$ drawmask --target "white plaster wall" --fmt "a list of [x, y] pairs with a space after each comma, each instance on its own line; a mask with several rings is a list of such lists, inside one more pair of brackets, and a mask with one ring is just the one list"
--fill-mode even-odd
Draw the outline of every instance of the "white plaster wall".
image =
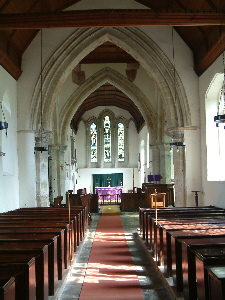
[[[40, 31], [24, 53], [22, 59], [22, 74], [18, 80], [18, 130], [25, 130], [32, 129], [29, 126], [29, 120], [31, 100], [33, 95], [35, 86], [40, 75], [41, 67], [41, 36]], [[43, 35], [42, 40], [43, 45], [42, 47], [43, 65], [43, 69], [46, 63], [56, 50], [63, 42], [67, 38], [76, 30], [72, 29], [62, 29], [59, 28], [55, 29], [43, 29], [42, 31]]]
[[216, 73], [223, 73], [222, 55], [213, 63], [215, 64], [211, 65], [207, 71], [205, 71], [199, 79], [199, 89], [201, 109], [201, 155], [202, 165], [202, 189], [203, 205], [216, 205], [225, 208], [225, 201], [224, 197], [225, 191], [225, 182], [220, 181], [207, 181], [207, 166], [206, 143], [206, 127], [205, 104], [205, 96], [208, 88]]
[[[148, 172], [147, 165], [147, 153], [148, 149], [147, 132], [147, 126], [144, 126], [140, 132], [138, 136], [138, 144], [140, 156], [139, 173], [139, 187], [142, 187], [142, 183], [147, 182], [147, 176], [146, 178]], [[141, 159], [141, 146], [142, 142], [144, 145], [144, 157], [145, 158]], [[143, 175], [144, 180], [145, 181], [141, 180], [141, 169], [143, 169], [142, 173], [143, 172], [144, 172]]]
[[[7, 122], [8, 122], [8, 136], [5, 135], [6, 131], [1, 129], [0, 134], [0, 152], [6, 153], [5, 156], [0, 156], [0, 212], [3, 212], [15, 209], [19, 207], [19, 192], [18, 169], [17, 140], [17, 84], [15, 80], [0, 66], [0, 98], [3, 105], [4, 114]], [[5, 121], [2, 118], [2, 113], [0, 110], [0, 115], [1, 121]]]
[[203, 205], [202, 192], [202, 185], [201, 176], [199, 176], [199, 173], [201, 173], [202, 159], [202, 158], [199, 154], [201, 150], [201, 134], [200, 129], [196, 129], [198, 130], [186, 130], [184, 134], [185, 134], [185, 140], [186, 146], [185, 146], [186, 168], [186, 200], [187, 198], [186, 205], [189, 206], [195, 206], [195, 193], [191, 191], [200, 191], [200, 193], [198, 193], [198, 197], [199, 205]]
[[[175, 67], [183, 83], [188, 100], [191, 116], [192, 126], [200, 126], [199, 112], [200, 112], [199, 102], [198, 83], [198, 77], [194, 71], [193, 66], [194, 68], [193, 53], [184, 42], [174, 30], [174, 47]], [[172, 31], [170, 26], [160, 27], [152, 26], [147, 27], [140, 27], [141, 30], [155, 42], [169, 59], [174, 66], [173, 55]]]
[[19, 178], [20, 186], [19, 191], [20, 207], [36, 207], [36, 177], [35, 158], [34, 149], [35, 145], [34, 140], [34, 134], [31, 132], [18, 132], [18, 145], [19, 167]]
[[77, 166], [79, 168], [84, 168], [87, 166], [86, 163], [86, 130], [85, 125], [83, 121], [81, 121], [79, 125], [79, 129], [78, 131], [75, 139], [76, 139], [77, 158], [78, 159]]
[[133, 121], [132, 120], [129, 124], [128, 136], [129, 152], [129, 167], [136, 168], [137, 168], [138, 164], [139, 143], [139, 140], [135, 125]]

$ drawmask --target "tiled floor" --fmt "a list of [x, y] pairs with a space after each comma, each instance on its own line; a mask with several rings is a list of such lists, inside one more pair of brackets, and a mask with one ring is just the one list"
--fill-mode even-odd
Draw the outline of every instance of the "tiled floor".
[[[171, 300], [170, 296], [157, 273], [138, 238], [137, 229], [139, 225], [138, 213], [121, 213], [121, 217], [128, 244], [139, 278], [145, 300]], [[76, 255], [74, 263], [71, 269], [67, 271], [64, 280], [60, 283], [58, 291], [54, 297], [49, 298], [53, 300], [59, 299], [61, 300], [78, 299], [82, 286], [90, 253], [95, 232], [100, 215], [98, 214], [92, 214], [92, 223], [87, 232], [85, 239], [80, 246]]]

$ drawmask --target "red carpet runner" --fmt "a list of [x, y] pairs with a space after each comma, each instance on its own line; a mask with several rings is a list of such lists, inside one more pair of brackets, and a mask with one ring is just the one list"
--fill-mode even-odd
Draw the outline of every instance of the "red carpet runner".
[[124, 232], [120, 215], [106, 216], [102, 215], [99, 220], [90, 256], [84, 281], [80, 295], [79, 300], [106, 300], [110, 299], [117, 300], [143, 300], [144, 298], [132, 259], [129, 251]]

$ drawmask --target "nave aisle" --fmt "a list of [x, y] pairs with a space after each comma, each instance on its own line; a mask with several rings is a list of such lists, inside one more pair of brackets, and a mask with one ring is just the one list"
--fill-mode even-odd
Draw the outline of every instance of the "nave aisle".
[[[137, 229], [139, 225], [138, 213], [121, 213], [121, 218], [128, 246], [133, 260], [142, 290], [144, 298], [144, 300], [171, 300], [171, 298], [151, 263], [139, 240], [137, 233]], [[65, 300], [74, 299], [78, 299], [81, 291], [87, 266], [94, 237], [100, 215], [98, 214], [92, 214], [92, 223], [88, 231], [85, 239], [76, 255], [76, 263], [73, 264], [72, 272], [70, 271], [67, 278], [59, 291], [58, 295], [55, 296], [55, 299]]]

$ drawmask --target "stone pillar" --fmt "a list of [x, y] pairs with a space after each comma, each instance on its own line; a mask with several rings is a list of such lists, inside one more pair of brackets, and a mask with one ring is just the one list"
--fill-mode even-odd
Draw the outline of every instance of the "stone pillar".
[[167, 144], [162, 144], [159, 146], [160, 152], [160, 170], [159, 174], [162, 176], [160, 184], [171, 184], [171, 157], [170, 146], [167, 142]]
[[175, 206], [178, 207], [182, 207], [186, 206], [185, 193], [186, 189], [185, 182], [185, 148], [184, 146], [180, 146], [178, 147], [173, 147], [173, 152], [174, 172], [174, 177], [175, 197]]
[[[36, 199], [37, 207], [43, 207], [48, 206], [50, 205], [49, 196], [49, 190], [48, 169], [48, 151], [35, 151], [36, 174]], [[35, 137], [35, 147], [47, 147], [50, 137], [50, 135], [46, 133], [41, 135], [43, 136], [41, 138], [40, 135]]]
[[160, 174], [160, 151], [158, 147], [158, 145], [150, 145], [150, 160], [152, 163], [152, 173], [155, 174]]
[[67, 145], [60, 145], [59, 148], [59, 157], [60, 171], [59, 175], [60, 179], [60, 186], [59, 195], [63, 196], [63, 200], [62, 203], [66, 203], [66, 192], [65, 188], [66, 172], [66, 167], [64, 155], [65, 155], [65, 150], [67, 149]]
[[50, 203], [53, 204], [54, 202], [54, 198], [55, 198], [60, 195], [59, 192], [59, 185], [60, 187], [59, 180], [59, 175], [58, 177], [59, 169], [58, 159], [59, 157], [59, 146], [57, 145], [51, 145], [49, 149], [49, 153], [50, 157], [49, 162], [49, 193]]
[[[185, 168], [185, 147], [183, 146], [172, 146], [173, 148], [173, 153], [174, 173], [174, 177], [175, 197], [175, 206], [179, 207], [183, 207], [186, 206], [186, 184], [185, 173], [186, 175]], [[173, 143], [185, 142], [184, 141], [184, 134], [179, 128], [171, 130], [166, 133], [173, 138]]]

